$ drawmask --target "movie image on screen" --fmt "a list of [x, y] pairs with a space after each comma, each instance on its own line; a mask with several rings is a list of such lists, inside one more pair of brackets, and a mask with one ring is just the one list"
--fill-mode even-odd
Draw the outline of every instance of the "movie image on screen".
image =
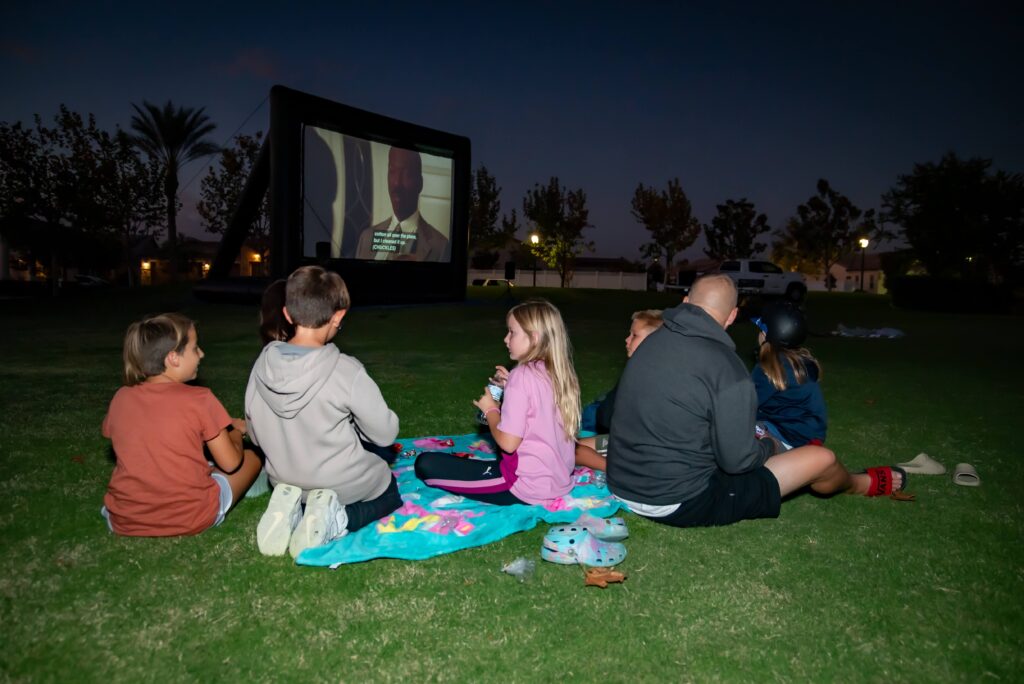
[[307, 124], [303, 133], [303, 256], [373, 261], [449, 262], [451, 258], [453, 171], [452, 159], [340, 133]]

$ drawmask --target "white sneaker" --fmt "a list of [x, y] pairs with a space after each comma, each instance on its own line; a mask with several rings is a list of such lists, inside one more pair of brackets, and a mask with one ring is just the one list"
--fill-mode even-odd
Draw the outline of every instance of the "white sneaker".
[[268, 556], [279, 556], [284, 554], [287, 549], [292, 532], [299, 523], [301, 516], [300, 504], [302, 491], [299, 487], [279, 482], [275, 487], [266, 510], [258, 523], [257, 532], [257, 545], [260, 552]]
[[310, 492], [307, 497], [305, 512], [300, 522], [291, 535], [288, 549], [293, 558], [298, 556], [306, 548], [317, 547], [346, 534], [347, 515], [344, 506], [338, 503], [336, 491], [327, 489], [317, 489]]

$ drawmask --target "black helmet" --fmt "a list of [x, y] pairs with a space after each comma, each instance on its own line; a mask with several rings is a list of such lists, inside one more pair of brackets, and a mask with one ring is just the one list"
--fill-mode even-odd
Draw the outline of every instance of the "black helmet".
[[803, 314], [797, 307], [780, 302], [767, 304], [763, 309], [760, 317], [753, 320], [754, 324], [764, 333], [768, 342], [774, 346], [791, 349], [800, 347], [807, 337], [807, 331], [805, 318]]

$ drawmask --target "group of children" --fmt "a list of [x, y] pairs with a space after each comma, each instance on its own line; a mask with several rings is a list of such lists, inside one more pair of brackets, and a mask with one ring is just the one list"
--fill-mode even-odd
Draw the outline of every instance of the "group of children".
[[[209, 389], [191, 385], [203, 357], [193, 322], [179, 314], [161, 314], [130, 325], [124, 341], [125, 385], [115, 394], [103, 423], [103, 435], [111, 439], [117, 462], [101, 509], [112, 531], [121, 535], [156, 536], [195, 534], [220, 523], [265, 467], [273, 492], [257, 527], [257, 546], [263, 555], [297, 554], [360, 528], [396, 510], [402, 503], [391, 467], [400, 422], [361, 363], [331, 344], [352, 304], [343, 278], [318, 266], [305, 266], [267, 288], [262, 304], [260, 332], [265, 345], [253, 367], [245, 392], [245, 418], [232, 418]], [[487, 389], [473, 403], [480, 409], [500, 453], [496, 461], [466, 459], [442, 452], [422, 452], [415, 461], [415, 474], [428, 485], [494, 505], [543, 504], [569, 494], [575, 464], [604, 469], [604, 457], [595, 451], [593, 440], [577, 439], [584, 415], [569, 337], [560, 311], [546, 300], [530, 300], [514, 306], [507, 314], [505, 344], [514, 368], [497, 367], [493, 382], [505, 388], [500, 404]], [[806, 331], [798, 308], [776, 306], [758, 318], [760, 353], [754, 376], [760, 406], [758, 427], [789, 447], [824, 441], [826, 417], [818, 381], [821, 366], [801, 345]], [[661, 323], [661, 311], [651, 310], [634, 313], [626, 343], [627, 358]], [[614, 407], [614, 388], [589, 412], [595, 431], [606, 433]], [[254, 448], [243, 446], [246, 435]]]

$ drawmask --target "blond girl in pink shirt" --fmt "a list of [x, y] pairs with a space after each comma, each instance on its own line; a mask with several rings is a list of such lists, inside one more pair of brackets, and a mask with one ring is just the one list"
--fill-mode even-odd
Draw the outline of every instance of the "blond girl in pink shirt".
[[570, 342], [560, 311], [547, 300], [537, 299], [524, 302], [512, 308], [507, 315], [508, 330], [504, 340], [510, 359], [518, 363], [511, 372], [498, 366], [497, 380], [504, 381], [504, 394], [500, 405], [487, 389], [474, 403], [483, 413], [492, 436], [501, 452], [497, 461], [464, 459], [448, 453], [428, 452], [420, 454], [415, 465], [416, 475], [428, 485], [484, 502], [502, 505], [521, 504], [545, 504], [568, 494], [572, 487], [575, 445], [581, 414], [579, 383], [573, 366]]

